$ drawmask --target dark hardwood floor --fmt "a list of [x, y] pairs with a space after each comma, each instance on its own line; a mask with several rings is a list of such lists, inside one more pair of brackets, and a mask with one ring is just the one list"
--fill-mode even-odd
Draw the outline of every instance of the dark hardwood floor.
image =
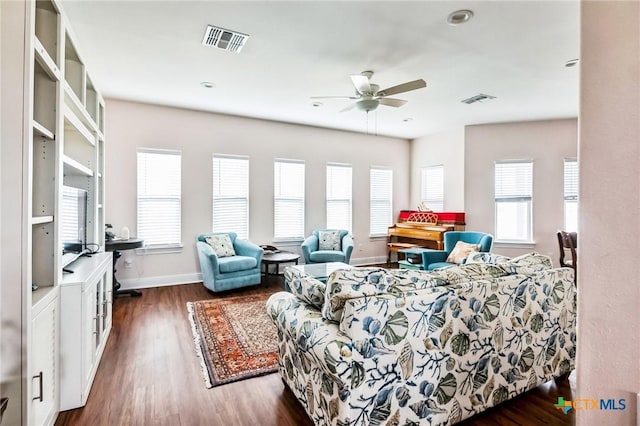
[[[312, 424], [291, 392], [285, 389], [278, 373], [206, 389], [194, 349], [191, 331], [186, 312], [186, 302], [254, 293], [273, 293], [282, 289], [282, 281], [277, 279], [269, 284], [219, 295], [208, 292], [201, 283], [144, 289], [141, 298], [120, 297], [115, 300], [113, 308], [113, 327], [85, 408], [61, 412], [55, 425], [247, 425], [308, 425]], [[570, 401], [575, 392], [575, 372], [566, 380], [552, 381], [498, 407], [460, 423], [465, 426], [480, 425], [571, 425], [575, 423], [573, 410], [566, 416], [553, 408], [559, 395]]]

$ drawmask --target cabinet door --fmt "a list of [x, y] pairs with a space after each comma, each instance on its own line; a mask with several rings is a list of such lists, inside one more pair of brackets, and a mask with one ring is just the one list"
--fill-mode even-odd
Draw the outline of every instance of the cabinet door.
[[98, 322], [96, 307], [97, 287], [97, 282], [94, 282], [86, 287], [82, 295], [83, 300], [82, 304], [83, 314], [82, 322], [83, 332], [83, 343], [82, 341], [83, 355], [82, 382], [84, 386], [90, 379], [95, 358], [96, 348], [96, 341]]
[[56, 375], [55, 367], [57, 350], [56, 343], [57, 299], [53, 299], [32, 321], [31, 354], [31, 363], [30, 372], [32, 389], [31, 406], [32, 424], [42, 425], [51, 423], [52, 417], [57, 410]]

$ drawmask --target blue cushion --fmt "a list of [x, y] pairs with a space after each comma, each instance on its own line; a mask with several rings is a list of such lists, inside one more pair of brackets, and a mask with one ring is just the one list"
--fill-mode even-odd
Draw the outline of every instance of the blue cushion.
[[457, 264], [446, 262], [436, 262], [428, 265], [428, 270], [433, 270], [447, 267], [454, 266]]
[[221, 273], [228, 273], [232, 272], [248, 270], [257, 267], [257, 262], [256, 258], [252, 257], [242, 256], [230, 256], [228, 257], [218, 258], [219, 269]]
[[315, 263], [340, 262], [344, 262], [345, 258], [344, 253], [340, 251], [328, 250], [321, 250], [319, 251], [315, 251], [310, 254], [310, 260]]

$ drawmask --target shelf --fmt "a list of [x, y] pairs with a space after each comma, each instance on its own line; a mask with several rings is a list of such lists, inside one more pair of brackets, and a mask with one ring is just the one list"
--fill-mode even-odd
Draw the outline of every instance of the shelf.
[[93, 146], [95, 146], [95, 137], [84, 125], [71, 108], [67, 105], [64, 106], [65, 129], [75, 130], [85, 138], [87, 142]]
[[65, 81], [64, 83], [65, 95], [65, 106], [71, 110], [81, 121], [84, 125], [88, 127], [94, 131], [98, 130], [97, 126], [95, 122], [91, 117], [78, 97], [71, 87], [69, 83]]
[[35, 134], [42, 137], [52, 140], [54, 140], [55, 136], [53, 132], [46, 128], [46, 127], [35, 120], [33, 120], [32, 123], [33, 129]]
[[61, 80], [61, 73], [59, 69], [38, 38], [34, 36], [34, 45], [35, 57], [38, 62], [42, 67], [43, 69], [52, 80], [57, 81]]
[[44, 224], [53, 222], [54, 218], [54, 216], [50, 215], [48, 216], [33, 216], [31, 219], [31, 224], [34, 225]]
[[85, 166], [73, 159], [65, 155], [63, 157], [64, 171], [65, 175], [79, 175], [84, 176], [91, 177], [95, 174], [91, 169]]
[[49, 285], [41, 285], [37, 283], [35, 284], [39, 285], [38, 290], [32, 291], [32, 315], [35, 316], [39, 313], [41, 309], [47, 305], [55, 297], [56, 293], [56, 287]]

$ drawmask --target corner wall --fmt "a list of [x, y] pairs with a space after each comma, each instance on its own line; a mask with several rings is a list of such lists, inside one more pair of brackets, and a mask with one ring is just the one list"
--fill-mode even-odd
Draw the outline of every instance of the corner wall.
[[411, 144], [411, 200], [410, 209], [416, 209], [421, 200], [421, 168], [429, 166], [444, 165], [444, 210], [463, 212], [465, 208], [464, 195], [464, 174], [465, 154], [464, 150], [465, 138], [464, 126], [450, 131], [424, 137], [413, 140]]
[[532, 251], [550, 255], [556, 265], [558, 261], [558, 245], [555, 232], [564, 227], [564, 198], [563, 189], [564, 169], [563, 158], [575, 158], [577, 150], [577, 119], [572, 119], [561, 120], [539, 121], [467, 126], [465, 133], [464, 206], [466, 213], [467, 230], [489, 232], [495, 236], [494, 165], [497, 160], [520, 159], [533, 159], [533, 194], [532, 207], [533, 245], [527, 244], [518, 245], [494, 243], [494, 252], [512, 257]]
[[[408, 140], [371, 136], [348, 132], [296, 125], [109, 99], [106, 108], [106, 222], [112, 224], [116, 233], [124, 226], [130, 227], [132, 237], [136, 235], [136, 151], [138, 147], [182, 150], [182, 242], [184, 247], [181, 253], [136, 255], [131, 251], [124, 252], [118, 266], [118, 278], [122, 279], [123, 287], [150, 286], [196, 281], [200, 270], [195, 247], [195, 235], [210, 231], [212, 226], [212, 157], [213, 153], [245, 155], [250, 156], [250, 219], [249, 228], [250, 240], [258, 244], [273, 244], [273, 162], [275, 158], [305, 159], [306, 184], [305, 229], [308, 236], [313, 229], [325, 227], [325, 167], [327, 162], [351, 163], [353, 168], [353, 231], [356, 245], [352, 258], [352, 264], [378, 262], [386, 258], [386, 238], [369, 239], [369, 169], [371, 165], [393, 167], [394, 219], [400, 210], [407, 208], [409, 197], [409, 165], [410, 144]], [[299, 251], [299, 242], [288, 248], [277, 242], [276, 245], [291, 251]], [[130, 269], [125, 268], [123, 260], [132, 261]]]
[[625, 410], [578, 410], [576, 425], [628, 425], [639, 424], [636, 394], [640, 392], [640, 313], [640, 264], [638, 260], [640, 245], [640, 59], [640, 3], [634, 1], [616, 2], [582, 1], [580, 66], [581, 70], [580, 133], [579, 253], [578, 276], [577, 398], [626, 400]]

